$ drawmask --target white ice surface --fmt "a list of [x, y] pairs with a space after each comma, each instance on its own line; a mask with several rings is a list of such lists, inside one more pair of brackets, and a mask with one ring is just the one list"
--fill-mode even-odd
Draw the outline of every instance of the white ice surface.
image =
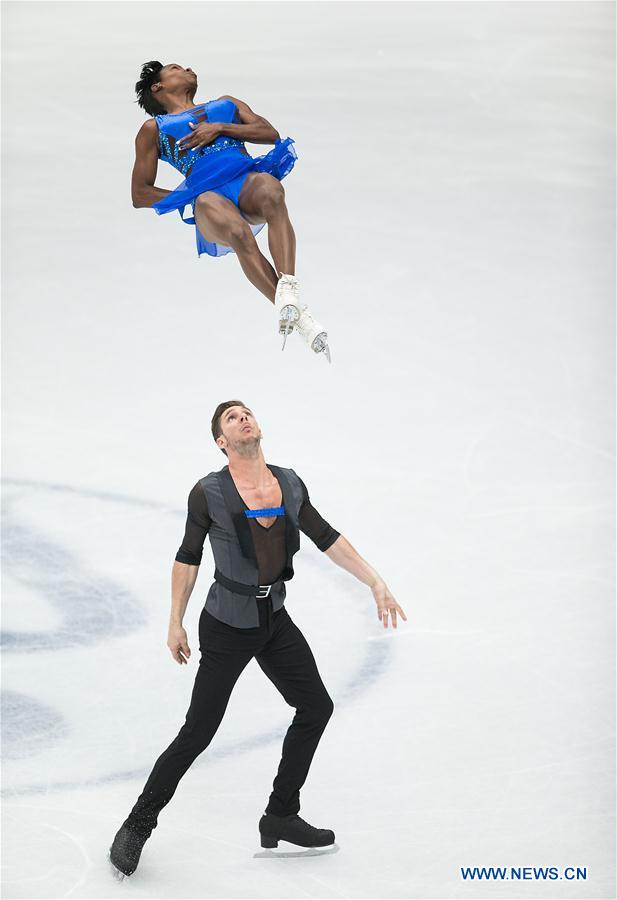
[[[309, 4], [5, 3], [3, 7], [5, 548], [4, 579], [4, 896], [8, 898], [614, 897], [613, 478], [614, 5], [606, 3]], [[209, 416], [219, 400], [238, 396], [256, 409], [268, 460], [299, 471], [318, 509], [381, 571], [409, 616], [396, 634], [381, 631], [369, 592], [304, 541], [287, 607], [307, 636], [336, 706], [302, 794], [305, 818], [335, 829], [340, 852], [322, 857], [258, 858], [257, 821], [269, 792], [290, 711], [254, 663], [241, 678], [216, 740], [185, 777], [146, 847], [137, 873], [121, 885], [110, 879], [105, 851], [157, 758], [183, 722], [197, 662], [196, 626], [211, 571], [209, 550], [186, 618], [193, 656], [188, 668], [175, 665], [165, 647], [170, 564], [182, 534], [186, 494], [198, 477], [225, 464], [209, 437]], [[235, 259], [196, 258], [192, 228], [129, 203], [134, 134], [145, 117], [132, 101], [140, 64], [153, 57], [194, 67], [199, 75], [198, 101], [231, 92], [296, 140], [299, 161], [284, 185], [298, 240], [298, 271], [306, 298], [330, 331], [334, 365], [310, 356], [294, 337], [282, 355], [271, 308], [245, 281]], [[463, 883], [459, 866], [588, 866], [587, 882]], [[172, 188], [179, 177], [164, 166], [158, 184]]]

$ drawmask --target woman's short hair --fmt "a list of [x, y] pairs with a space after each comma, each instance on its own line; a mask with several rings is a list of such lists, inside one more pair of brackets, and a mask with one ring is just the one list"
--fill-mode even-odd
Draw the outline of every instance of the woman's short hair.
[[165, 114], [166, 110], [156, 99], [151, 90], [152, 85], [158, 81], [163, 64], [159, 61], [153, 61], [142, 64], [140, 79], [135, 85], [135, 89], [137, 96], [137, 104], [152, 116]]

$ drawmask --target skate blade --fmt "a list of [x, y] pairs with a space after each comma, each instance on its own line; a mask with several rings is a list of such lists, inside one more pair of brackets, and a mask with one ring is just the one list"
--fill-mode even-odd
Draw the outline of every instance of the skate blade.
[[127, 876], [117, 868], [111, 859], [110, 852], [108, 852], [107, 857], [111, 871], [113, 876], [117, 881], [122, 882]]
[[[283, 850], [265, 849], [253, 854], [253, 858], [257, 859], [261, 858], [265, 859], [270, 858], [299, 858], [313, 856], [327, 855], [339, 852], [340, 848], [336, 842], [325, 847], [305, 848], [298, 847], [294, 850]], [[281, 840], [282, 845], [288, 843]], [[290, 847], [297, 845], [287, 844]]]
[[284, 351], [288, 335], [294, 330], [295, 323], [299, 321], [300, 315], [296, 307], [289, 305], [281, 309], [279, 316], [279, 334], [283, 334], [284, 338], [282, 348]]
[[331, 364], [331, 354], [327, 339], [327, 332], [321, 332], [313, 341], [311, 347], [315, 353], [324, 353], [329, 364]]
[[293, 324], [288, 320], [285, 325], [284, 329], [283, 329], [278, 333], [282, 333], [284, 337], [283, 339], [282, 352], [285, 348], [288, 335], [293, 331]]

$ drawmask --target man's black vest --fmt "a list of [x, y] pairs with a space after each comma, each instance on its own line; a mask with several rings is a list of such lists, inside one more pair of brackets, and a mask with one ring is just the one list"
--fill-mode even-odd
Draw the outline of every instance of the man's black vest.
[[[211, 544], [218, 578], [209, 589], [205, 606], [210, 614], [229, 625], [240, 628], [259, 627], [259, 617], [255, 594], [240, 593], [220, 582], [233, 582], [256, 590], [259, 584], [258, 566], [249, 521], [245, 514], [246, 507], [235, 486], [227, 466], [218, 472], [211, 473], [200, 480], [207, 502], [208, 512], [212, 522], [208, 534]], [[286, 564], [280, 579], [272, 588], [270, 594], [274, 612], [282, 607], [286, 596], [285, 582], [293, 578], [293, 557], [300, 545], [298, 519], [304, 496], [302, 482], [293, 470], [267, 465], [278, 481], [281, 488], [285, 510]]]

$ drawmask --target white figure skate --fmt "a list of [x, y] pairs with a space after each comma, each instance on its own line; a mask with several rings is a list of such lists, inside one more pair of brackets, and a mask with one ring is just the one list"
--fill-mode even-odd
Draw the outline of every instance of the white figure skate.
[[329, 363], [331, 363], [331, 356], [328, 344], [328, 335], [321, 325], [311, 314], [306, 306], [303, 306], [300, 318], [295, 324], [296, 330], [315, 353], [324, 353]]
[[288, 335], [293, 331], [294, 327], [299, 320], [302, 312], [299, 299], [299, 284], [295, 276], [282, 273], [277, 285], [275, 299], [275, 307], [277, 311], [279, 323], [279, 331], [284, 337], [282, 349], [284, 349]]

